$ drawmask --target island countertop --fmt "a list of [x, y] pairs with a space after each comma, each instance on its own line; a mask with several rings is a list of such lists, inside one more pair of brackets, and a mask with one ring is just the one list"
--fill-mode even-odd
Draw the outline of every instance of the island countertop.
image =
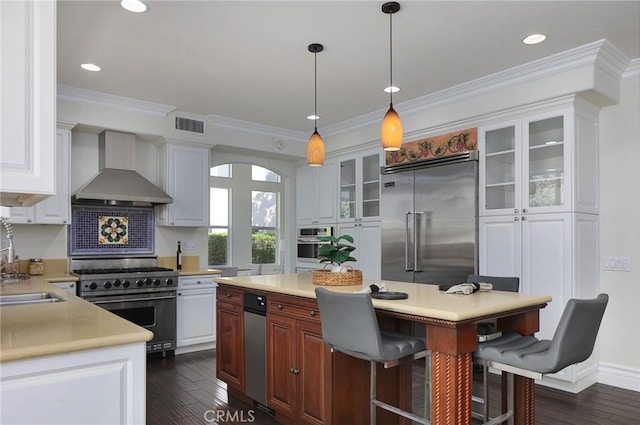
[[[29, 279], [3, 284], [0, 288], [0, 295], [28, 293], [51, 292], [66, 300], [62, 302], [39, 304], [5, 306], [0, 309], [0, 361], [2, 362], [104, 347], [152, 340], [152, 332], [140, 327], [47, 282], [48, 278], [33, 276]], [[52, 280], [74, 280], [61, 278]]]
[[348, 286], [319, 286], [312, 283], [312, 273], [299, 273], [297, 274], [284, 274], [215, 278], [216, 282], [253, 290], [277, 293], [315, 299], [315, 288], [320, 287], [339, 292], [357, 292], [372, 284], [381, 286], [382, 282], [389, 291], [406, 292], [409, 298], [402, 300], [391, 300], [373, 299], [373, 304], [376, 309], [422, 317], [426, 317], [455, 322], [480, 318], [508, 311], [546, 304], [553, 299], [547, 295], [524, 294], [502, 291], [477, 292], [469, 295], [455, 294], [447, 294], [439, 289], [436, 284], [420, 284], [394, 281], [370, 280], [365, 279], [362, 285]]

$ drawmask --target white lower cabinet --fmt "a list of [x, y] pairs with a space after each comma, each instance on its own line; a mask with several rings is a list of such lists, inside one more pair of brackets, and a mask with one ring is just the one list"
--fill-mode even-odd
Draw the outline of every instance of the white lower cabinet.
[[381, 233], [380, 222], [374, 222], [362, 222], [340, 223], [338, 236], [347, 234], [353, 237], [356, 248], [352, 253], [353, 257], [358, 261], [354, 263], [344, 263], [350, 265], [354, 268], [361, 270], [365, 279], [381, 279]]
[[180, 277], [177, 297], [176, 354], [178, 354], [214, 348], [216, 337], [216, 285], [213, 279], [219, 275], [201, 275], [197, 276]]
[[[552, 300], [540, 313], [540, 331], [535, 335], [540, 339], [552, 339], [567, 301], [572, 298], [594, 298], [598, 292], [598, 215], [570, 213], [544, 213], [486, 217], [479, 217], [479, 269], [481, 275], [508, 276], [520, 276], [520, 292], [552, 295]], [[545, 378], [543, 382], [559, 388], [576, 392], [595, 382], [597, 369], [597, 350], [590, 359]]]
[[146, 351], [144, 342], [74, 352], [22, 360], [3, 362], [0, 371], [0, 424], [135, 424], [144, 425], [146, 421]]

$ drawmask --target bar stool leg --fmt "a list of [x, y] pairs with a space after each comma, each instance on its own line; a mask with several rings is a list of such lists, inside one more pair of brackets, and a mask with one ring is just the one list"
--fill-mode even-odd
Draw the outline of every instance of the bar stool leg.
[[482, 405], [483, 419], [485, 422], [489, 420], [489, 400], [488, 377], [488, 373], [489, 371], [487, 366], [484, 364], [482, 365], [483, 397], [484, 400]]
[[376, 398], [376, 369], [377, 367], [376, 362], [371, 361], [370, 364], [370, 425], [376, 425], [376, 406], [373, 402]]

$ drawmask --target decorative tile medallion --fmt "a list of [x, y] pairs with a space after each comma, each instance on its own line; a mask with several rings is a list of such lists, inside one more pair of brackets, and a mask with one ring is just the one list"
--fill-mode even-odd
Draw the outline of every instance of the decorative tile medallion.
[[391, 152], [387, 152], [385, 157], [386, 165], [390, 165], [417, 161], [446, 156], [471, 150], [477, 150], [477, 128], [471, 128], [446, 134], [405, 143], [402, 146], [398, 151]]
[[99, 216], [98, 219], [98, 244], [128, 244], [128, 217], [121, 217]]

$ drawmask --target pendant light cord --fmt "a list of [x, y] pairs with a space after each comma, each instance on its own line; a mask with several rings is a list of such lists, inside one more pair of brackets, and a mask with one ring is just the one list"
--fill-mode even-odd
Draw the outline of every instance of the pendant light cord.
[[390, 41], [389, 45], [390, 55], [389, 53], [390, 59], [390, 73], [389, 71], [390, 79], [389, 89], [390, 97], [390, 103], [392, 106], [393, 88], [393, 79], [392, 75], [393, 69], [393, 57], [392, 48], [393, 44], [392, 39], [392, 19], [393, 13], [389, 13], [390, 23], [389, 25], [390, 31], [389, 37]]
[[318, 118], [317, 111], [317, 52], [314, 52], [314, 131], [317, 131], [317, 116]]

